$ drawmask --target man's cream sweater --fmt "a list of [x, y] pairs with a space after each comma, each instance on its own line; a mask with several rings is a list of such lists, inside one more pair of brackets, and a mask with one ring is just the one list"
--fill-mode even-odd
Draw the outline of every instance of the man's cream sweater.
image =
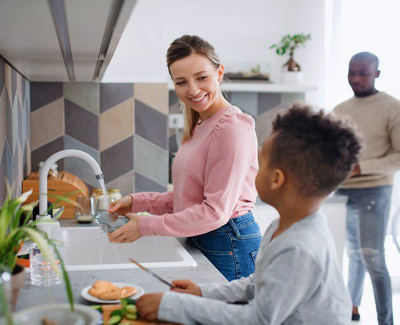
[[361, 170], [361, 174], [349, 179], [343, 184], [342, 188], [367, 188], [387, 185], [391, 185], [393, 181], [393, 174], [400, 169], [400, 101], [384, 92], [380, 92], [366, 97], [353, 97], [335, 107], [333, 112], [338, 115], [348, 115], [357, 126], [363, 141], [363, 147], [359, 164]]

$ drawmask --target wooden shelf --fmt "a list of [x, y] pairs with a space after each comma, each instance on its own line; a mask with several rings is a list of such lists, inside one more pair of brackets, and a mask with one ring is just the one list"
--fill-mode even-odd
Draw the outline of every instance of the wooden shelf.
[[[304, 93], [318, 90], [318, 87], [314, 86], [300, 85], [292, 85], [278, 84], [258, 82], [225, 82], [221, 84], [221, 90], [229, 92], [245, 92], [268, 93]], [[168, 86], [168, 90], [174, 90], [173, 84], [169, 81]]]

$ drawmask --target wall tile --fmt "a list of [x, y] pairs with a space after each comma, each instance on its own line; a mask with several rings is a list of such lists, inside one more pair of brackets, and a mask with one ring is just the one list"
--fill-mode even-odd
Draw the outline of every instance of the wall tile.
[[5, 63], [1, 57], [0, 58], [0, 94], [3, 90], [3, 88], [5, 84]]
[[135, 171], [137, 171], [144, 176], [161, 185], [166, 186], [168, 182], [168, 151], [159, 147], [148, 141], [136, 135], [134, 138], [134, 161]]
[[165, 115], [153, 109], [140, 101], [135, 100], [135, 133], [155, 144], [165, 149], [168, 149], [168, 117]]
[[100, 114], [111, 108], [125, 101], [133, 96], [133, 84], [129, 83], [100, 83]]
[[[11, 148], [13, 156], [14, 156], [16, 151], [18, 138], [18, 134], [19, 134], [18, 130], [18, 126], [19, 122], [18, 123], [19, 115], [19, 104], [18, 100], [15, 100], [14, 103], [12, 110], [12, 148]], [[10, 141], [10, 145], [11, 147], [11, 143]]]
[[65, 131], [64, 100], [62, 97], [50, 103], [31, 113], [30, 120], [31, 128], [32, 132], [31, 137], [31, 144], [32, 150], [34, 150], [64, 135]]
[[65, 99], [65, 133], [86, 144], [90, 146], [95, 149], [99, 149], [99, 117], [96, 115]]
[[135, 172], [131, 171], [110, 182], [106, 184], [106, 188], [109, 190], [110, 189], [119, 189], [121, 192], [122, 196], [125, 196], [135, 192]]
[[30, 91], [31, 97], [31, 111], [33, 112], [41, 107], [50, 103], [61, 97], [62, 97], [62, 83], [56, 82], [31, 82], [30, 87], [31, 87]]
[[12, 185], [13, 181], [12, 177], [13, 175], [12, 166], [13, 168], [13, 163], [11, 151], [11, 147], [9, 145], [8, 141], [7, 141], [4, 149], [2, 161], [6, 164], [6, 178], [10, 186]]
[[[23, 140], [22, 136], [23, 130], [22, 126], [23, 124], [23, 108], [19, 100], [18, 101], [18, 137], [20, 144]], [[19, 95], [18, 96], [19, 98]]]
[[[6, 105], [6, 99], [7, 95], [6, 90], [4, 87], [3, 90], [0, 95], [0, 154], [4, 153], [3, 152], [7, 134], [7, 121], [6, 116], [7, 112]], [[0, 63], [1, 65], [1, 61], [0, 59]]]
[[8, 65], [6, 63], [5, 68], [5, 85], [7, 90], [9, 101], [10, 99], [10, 104], [12, 107], [12, 99], [13, 101], [12, 92], [12, 74], [11, 72], [12, 68]]
[[[32, 151], [31, 157], [32, 171], [38, 171], [38, 166], [39, 162], [44, 161], [45, 161], [53, 154], [64, 149], [64, 144], [63, 137], [59, 137], [58, 139], [52, 141], [37, 149]], [[57, 162], [59, 171], [60, 170], [64, 170], [64, 159], [62, 159]]]
[[159, 192], [161, 193], [166, 192], [166, 187], [160, 185], [160, 184], [156, 183], [144, 176], [139, 173], [135, 172], [135, 191], [136, 193], [143, 192]]
[[100, 115], [99, 122], [99, 144], [100, 152], [111, 146], [119, 142], [128, 137], [133, 136], [134, 132], [134, 102], [132, 98], [108, 110]]
[[16, 100], [17, 86], [17, 73], [15, 69], [11, 69], [11, 77], [12, 95], [12, 101], [13, 105], [15, 100]]
[[133, 157], [134, 153], [134, 147], [133, 136], [111, 147], [100, 153], [101, 168], [105, 178], [106, 183], [110, 182], [123, 175], [131, 171], [134, 167]]
[[6, 114], [6, 125], [7, 123], [6, 131], [6, 135], [7, 141], [8, 141], [11, 148], [12, 148], [13, 142], [13, 128], [12, 130], [13, 122], [13, 115], [12, 108], [9, 96], [8, 97], [9, 92], [7, 90], [5, 93]]
[[26, 162], [24, 158], [24, 178], [26, 178], [32, 171], [32, 166], [31, 161], [32, 159], [31, 154], [31, 150], [30, 145], [28, 140], [27, 139], [25, 146], [24, 156], [25, 154], [26, 156]]
[[[95, 176], [92, 169], [89, 164], [85, 161], [79, 158], [74, 158], [70, 157], [64, 159], [64, 170], [69, 172], [77, 176], [87, 183], [95, 187], [99, 187], [98, 181]], [[83, 151], [87, 153], [91, 156], [100, 164], [100, 153], [96, 150], [73, 138], [66, 135], [64, 139], [64, 149], [74, 149]]]
[[12, 183], [12, 159], [10, 149], [8, 143], [9, 142], [6, 142], [2, 153], [0, 153], [1, 154], [0, 163], [0, 206], [2, 206], [4, 202], [6, 197], [7, 191], [5, 180], [7, 180], [10, 184], [10, 179]]
[[27, 98], [25, 98], [23, 103], [22, 110], [22, 136], [20, 140], [21, 141], [23, 152], [25, 149], [26, 142], [28, 135], [28, 126], [30, 131], [30, 111], [27, 102]]
[[135, 99], [139, 100], [143, 103], [156, 110], [163, 114], [168, 115], [168, 88], [167, 83], [135, 83], [134, 86]]
[[65, 98], [81, 107], [86, 109], [97, 115], [101, 114], [100, 113], [100, 84], [91, 82], [81, 82], [77, 83], [73, 82], [63, 83], [63, 94]]

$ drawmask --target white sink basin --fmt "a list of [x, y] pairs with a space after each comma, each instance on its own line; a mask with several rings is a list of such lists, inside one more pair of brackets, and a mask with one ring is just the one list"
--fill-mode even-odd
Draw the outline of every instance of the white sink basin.
[[176, 238], [170, 237], [144, 237], [133, 243], [123, 244], [114, 244], [110, 243], [106, 234], [102, 233], [98, 227], [62, 227], [62, 241], [64, 242], [63, 255], [65, 264], [68, 271], [116, 270], [125, 269], [137, 269], [138, 267], [129, 261], [129, 257], [149, 268], [195, 267], [197, 264]]

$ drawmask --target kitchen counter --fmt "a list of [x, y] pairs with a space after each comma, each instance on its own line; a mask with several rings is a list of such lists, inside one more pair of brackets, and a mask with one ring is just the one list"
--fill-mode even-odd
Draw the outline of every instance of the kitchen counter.
[[[81, 297], [81, 291], [86, 287], [93, 284], [96, 280], [105, 280], [113, 282], [122, 282], [135, 284], [140, 286], [144, 289], [146, 293], [159, 292], [164, 292], [170, 289], [167, 286], [145, 272], [137, 268], [132, 270], [106, 271], [70, 271], [69, 275], [74, 295], [75, 303], [88, 305], [95, 304], [88, 301]], [[156, 273], [167, 280], [182, 279], [188, 279], [198, 283], [226, 283], [227, 281], [222, 275], [206, 258], [200, 251], [184, 238], [180, 238], [179, 241], [197, 263], [197, 267], [186, 268], [156, 269]], [[57, 286], [45, 287], [33, 286], [30, 282], [30, 273], [26, 274], [25, 282], [20, 292], [16, 308], [16, 310], [20, 310], [29, 307], [46, 304], [64, 303], [68, 302], [63, 282]], [[94, 223], [88, 224], [80, 224], [74, 219], [68, 219], [60, 221], [62, 227], [93, 227], [98, 226]], [[84, 247], [79, 253], [84, 254]]]

